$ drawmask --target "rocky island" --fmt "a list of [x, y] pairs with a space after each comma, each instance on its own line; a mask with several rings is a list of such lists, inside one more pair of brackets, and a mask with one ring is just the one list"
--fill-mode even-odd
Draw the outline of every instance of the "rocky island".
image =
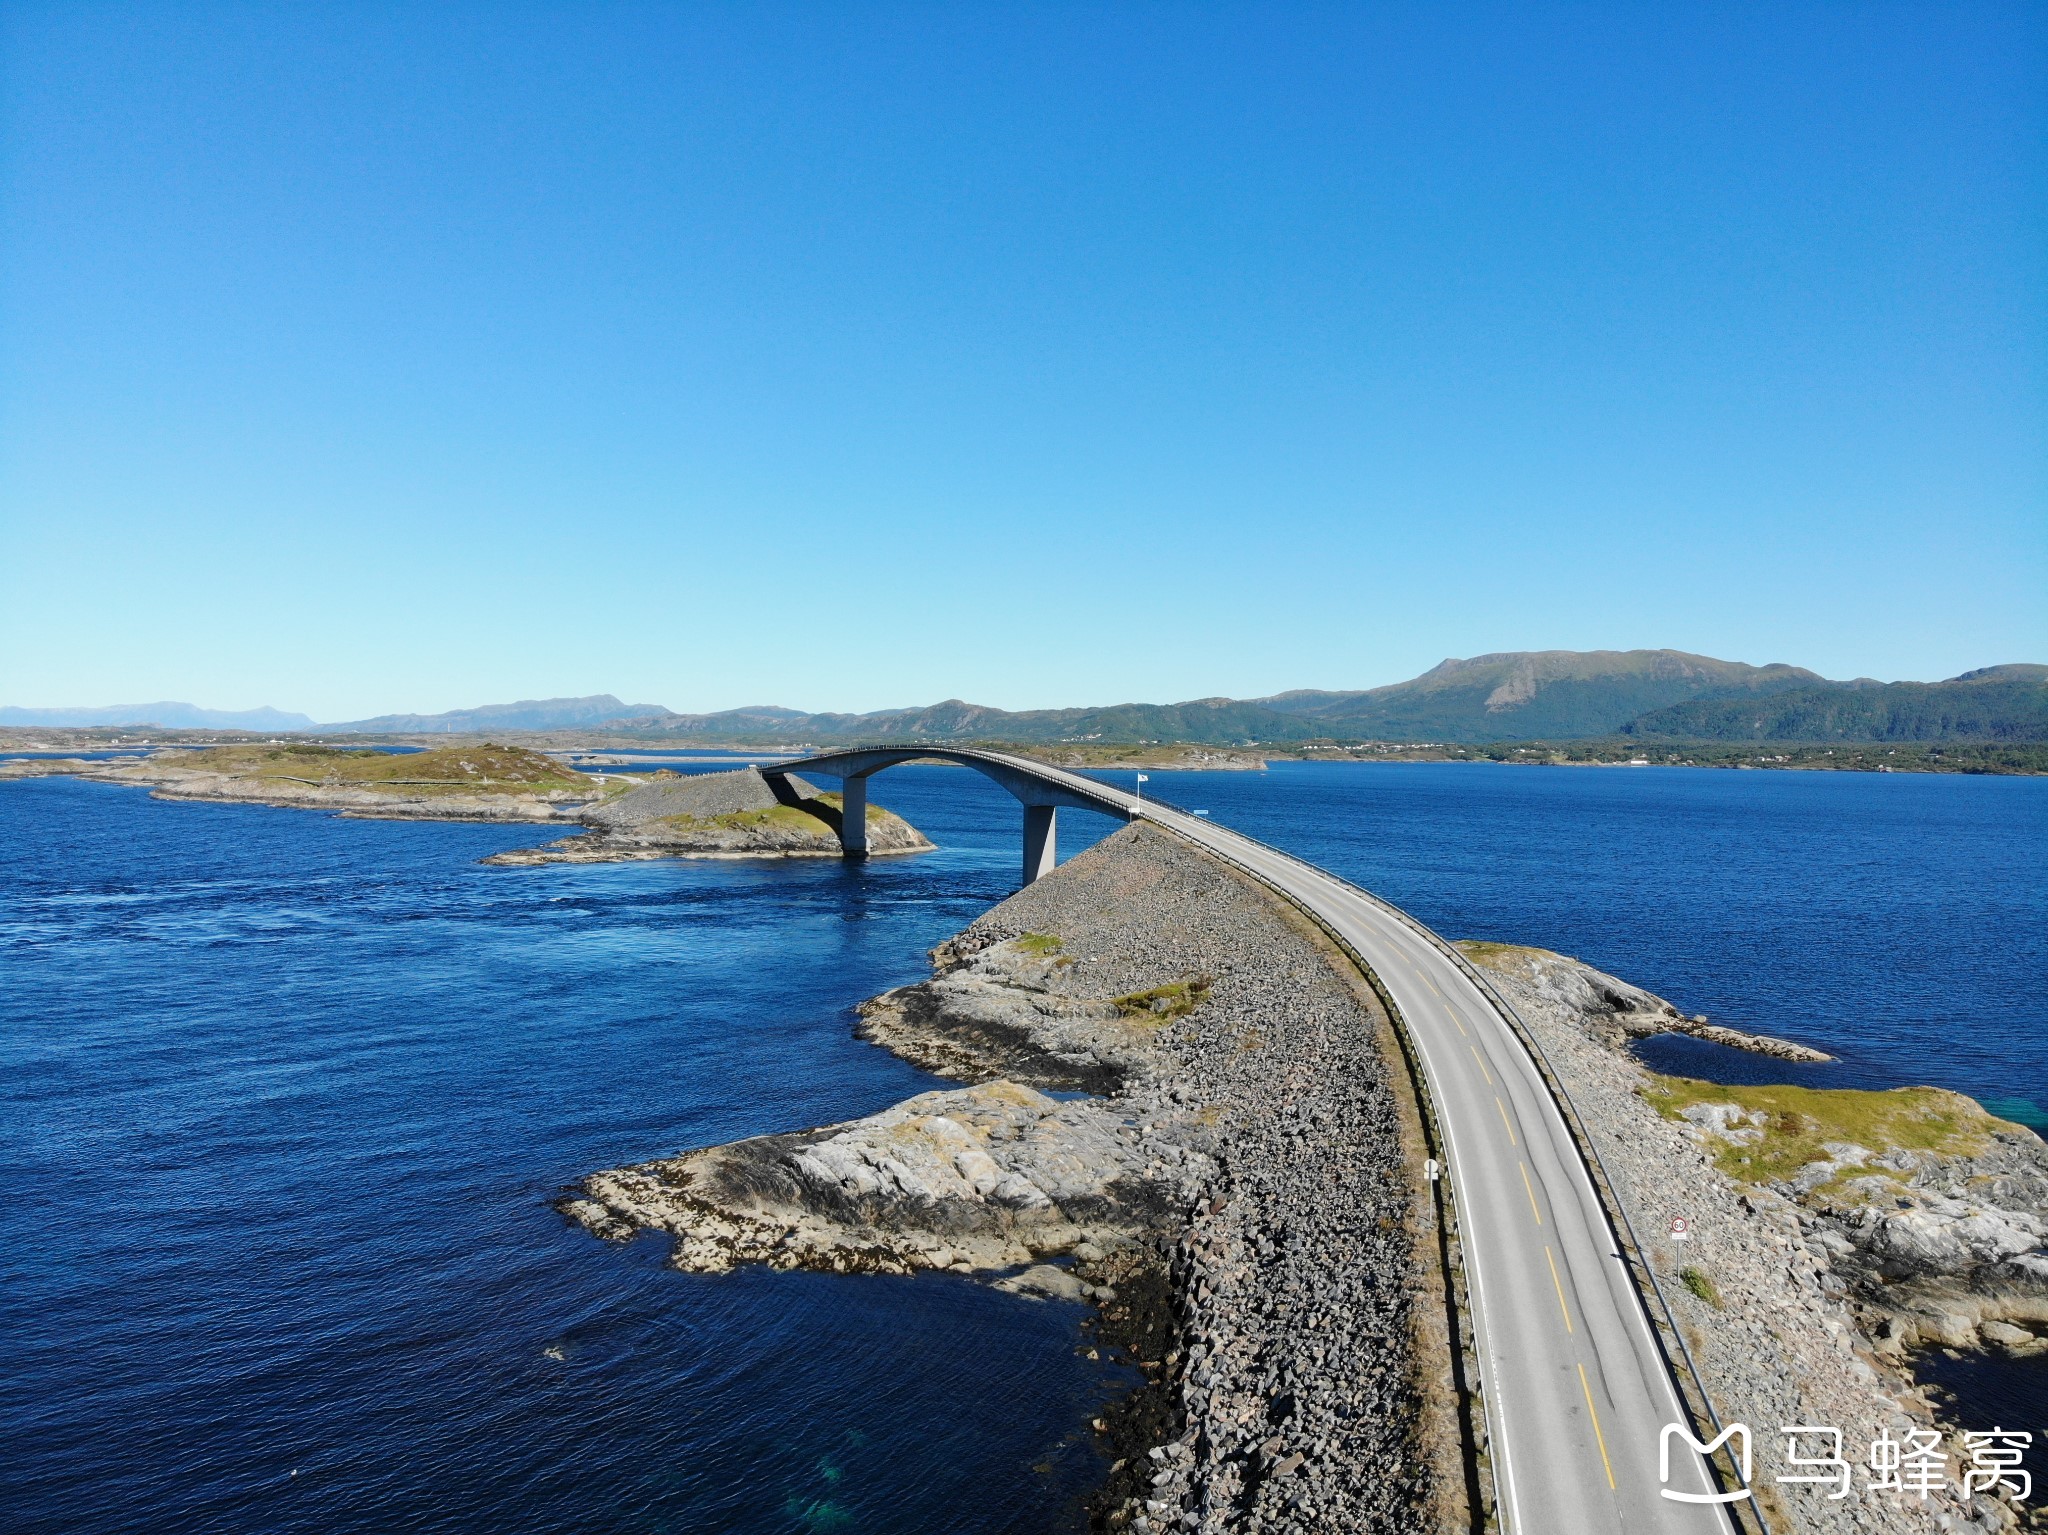
[[570, 820], [605, 793], [605, 783], [531, 750], [488, 743], [452, 746], [408, 754], [294, 742], [159, 750], [145, 757], [17, 759], [0, 764], [0, 779], [61, 775], [148, 787], [158, 799], [244, 803], [329, 810], [354, 818], [517, 821]]
[[[62, 775], [146, 787], [159, 799], [243, 803], [333, 811], [343, 817], [567, 823], [587, 830], [541, 847], [509, 851], [482, 860], [497, 865], [624, 861], [669, 857], [751, 857], [840, 856], [841, 796], [822, 792], [794, 775], [769, 778], [753, 768], [712, 774], [591, 775], [528, 748], [480, 742], [406, 754], [294, 742], [161, 750], [140, 758], [27, 758], [0, 763], [0, 780]], [[917, 829], [877, 804], [867, 807], [869, 852], [880, 854], [927, 851], [933, 846]]]
[[[776, 1134], [590, 1175], [560, 1205], [599, 1237], [665, 1232], [678, 1267], [717, 1272], [741, 1263], [884, 1274], [948, 1269], [1028, 1296], [1092, 1304], [1097, 1344], [1127, 1352], [1146, 1384], [1096, 1422], [1113, 1468], [1090, 1513], [1096, 1529], [1293, 1532], [1469, 1528], [1485, 1487], [1463, 1460], [1469, 1423], [1443, 1278], [1457, 1263], [1420, 1174], [1424, 1146], [1397, 1039], [1369, 980], [1267, 891], [1155, 826], [1133, 825], [1006, 900], [933, 952], [933, 976], [863, 1003], [854, 1026], [865, 1039], [968, 1085], [928, 1092], [861, 1120]], [[1673, 1029], [1787, 1059], [1826, 1058], [1790, 1041], [1726, 1031], [1579, 961], [1540, 950], [1478, 942], [1464, 947], [1523, 1016], [1583, 1121], [1723, 1419], [1906, 1429], [1934, 1423], [1937, 1408], [1910, 1378], [1911, 1348], [1936, 1342], [2031, 1352], [2048, 1336], [2048, 1146], [1952, 1094], [1721, 1087], [1652, 1074], [1629, 1051], [1632, 1039]], [[1910, 1505], [1804, 1499], [1794, 1517], [1778, 1488], [1756, 1488], [1772, 1527], [1827, 1532], [2013, 1528], [2012, 1510], [1987, 1496]], [[1693, 1222], [1684, 1247], [1664, 1237], [1677, 1213]]]
[[[839, 833], [844, 804], [839, 794], [821, 792], [795, 774], [769, 777], [752, 767], [728, 772], [684, 775], [662, 770], [642, 780], [613, 784], [611, 793], [579, 814], [586, 831], [541, 847], [500, 853], [483, 861], [498, 865], [627, 861], [671, 857], [770, 857], [842, 856]], [[866, 809], [868, 850], [872, 855], [929, 851], [933, 846], [914, 826], [872, 802]]]

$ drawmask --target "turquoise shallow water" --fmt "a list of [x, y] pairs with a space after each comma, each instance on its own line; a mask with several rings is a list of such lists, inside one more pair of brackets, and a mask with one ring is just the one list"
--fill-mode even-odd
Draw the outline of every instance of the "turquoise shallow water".
[[[680, 863], [488, 871], [477, 857], [534, 840], [528, 829], [366, 822], [250, 807], [164, 805], [123, 788], [50, 779], [0, 785], [0, 1153], [13, 1195], [0, 1220], [0, 1308], [12, 1350], [0, 1383], [0, 1528], [27, 1530], [1025, 1531], [1062, 1527], [1100, 1468], [1085, 1422], [1125, 1376], [1080, 1354], [1080, 1314], [955, 1280], [672, 1274], [651, 1242], [610, 1249], [563, 1225], [546, 1202], [583, 1171], [714, 1141], [856, 1115], [939, 1083], [850, 1037], [852, 1003], [924, 972], [922, 952], [1014, 886], [1016, 808], [972, 773], [916, 767], [890, 771], [875, 790], [943, 844], [939, 854], [866, 863]], [[1820, 1078], [1858, 1086], [1930, 1081], [2006, 1102], [2048, 1103], [2048, 781], [1407, 765], [1279, 767], [1267, 774], [1156, 775], [1149, 786], [1369, 884], [1451, 934], [1539, 943], [1579, 955], [1720, 1020], [1810, 1040], [1845, 1057]], [[2002, 1367], [1960, 1383], [1968, 1399], [2048, 1418], [2040, 1373]], [[1756, 1069], [1752, 1059], [1689, 1044], [1674, 1065], [1711, 1074]], [[1099, 817], [1065, 817], [1067, 851], [1110, 828]]]

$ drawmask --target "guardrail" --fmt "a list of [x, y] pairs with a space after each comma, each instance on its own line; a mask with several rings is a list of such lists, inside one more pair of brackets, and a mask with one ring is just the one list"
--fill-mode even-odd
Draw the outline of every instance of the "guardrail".
[[[1719, 1436], [1723, 1426], [1679, 1325], [1590, 1134], [1526, 1020], [1466, 955], [1410, 913], [1341, 875], [1233, 829], [1203, 820], [1225, 836], [1293, 860], [1360, 898], [1408, 928], [1446, 956], [1477, 987], [1532, 1058], [1577, 1147], [1610, 1230], [1627, 1259], [1627, 1265], [1661, 1355], [1696, 1432], [1707, 1429], [1706, 1443]], [[1312, 910], [1230, 855], [1205, 846], [1203, 850], [1216, 855], [1311, 917], [1361, 969], [1394, 1016], [1405, 1055], [1416, 1048], [1385, 989], [1365, 959]], [[1722, 1492], [1743, 1487], [1734, 1458], [1725, 1446], [1706, 1462]], [[1758, 1509], [1731, 1502], [1723, 1506], [1740, 1530], [1769, 1535]], [[1192, 818], [1192, 813], [1157, 798], [1151, 802]], [[1419, 1062], [1411, 1060], [1411, 1072], [1419, 1074]]]

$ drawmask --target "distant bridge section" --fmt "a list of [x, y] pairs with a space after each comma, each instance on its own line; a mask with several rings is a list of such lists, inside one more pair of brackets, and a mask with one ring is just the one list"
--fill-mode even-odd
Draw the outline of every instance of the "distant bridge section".
[[1057, 810], [1062, 807], [1087, 810], [1128, 820], [1133, 813], [1131, 796], [1086, 778], [1021, 757], [973, 749], [909, 744], [855, 749], [767, 765], [759, 769], [772, 785], [792, 772], [840, 778], [845, 806], [840, 825], [840, 841], [846, 854], [857, 856], [867, 853], [867, 779], [883, 769], [910, 761], [942, 761], [974, 768], [1013, 794], [1023, 807], [1023, 881], [1027, 884], [1052, 870], [1056, 864]]

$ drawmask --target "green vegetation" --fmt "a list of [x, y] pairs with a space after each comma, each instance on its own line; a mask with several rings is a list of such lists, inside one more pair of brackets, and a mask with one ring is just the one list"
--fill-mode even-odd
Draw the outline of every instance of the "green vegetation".
[[[1963, 1095], [1927, 1086], [1877, 1092], [1847, 1089], [1812, 1089], [1789, 1085], [1731, 1087], [1690, 1079], [1654, 1075], [1642, 1095], [1664, 1118], [1679, 1119], [1687, 1108], [1700, 1104], [1731, 1104], [1753, 1117], [1733, 1130], [1741, 1138], [1716, 1145], [1712, 1153], [1722, 1172], [1742, 1182], [1769, 1183], [1787, 1179], [1809, 1163], [1830, 1160], [1826, 1142], [1849, 1142], [1880, 1154], [1893, 1148], [1968, 1156], [1984, 1149], [1990, 1130], [2003, 1124]], [[1883, 1169], [1851, 1168], [1839, 1176], [1843, 1179], [1883, 1174]]]
[[776, 805], [760, 809], [730, 812], [704, 817], [687, 814], [679, 814], [659, 818], [662, 823], [683, 831], [704, 828], [743, 830], [777, 827], [810, 835], [827, 835], [832, 829], [824, 819], [798, 806]]
[[[814, 797], [814, 802], [828, 806], [843, 816], [844, 805], [843, 794], [839, 792], [821, 792]], [[878, 822], [890, 813], [870, 801], [865, 810], [865, 819], [870, 823]]]
[[344, 749], [309, 743], [283, 745], [232, 745], [176, 756], [176, 765], [249, 778], [274, 778], [323, 786], [424, 791], [428, 793], [589, 791], [597, 787], [592, 779], [542, 754], [525, 749], [489, 744], [444, 747], [419, 753], [395, 754], [366, 749]]
[[1717, 1309], [1721, 1308], [1723, 1303], [1713, 1279], [1701, 1269], [1691, 1264], [1679, 1269], [1678, 1277], [1687, 1289], [1705, 1303]]
[[1054, 935], [1032, 931], [1023, 933], [1013, 940], [1014, 945], [1024, 952], [1035, 956], [1044, 957], [1058, 954], [1063, 947], [1062, 940]]
[[1802, 688], [1759, 699], [1694, 700], [1648, 713], [1621, 728], [1630, 736], [1743, 741], [1911, 743], [1960, 741], [2035, 744], [2048, 742], [2048, 667], [2016, 666], [1995, 667], [1939, 683], [1839, 684]]
[[1193, 977], [1186, 981], [1169, 984], [1113, 998], [1113, 1004], [1123, 1017], [1160, 1025], [1191, 1013], [1208, 998], [1213, 983], [1207, 977]]

